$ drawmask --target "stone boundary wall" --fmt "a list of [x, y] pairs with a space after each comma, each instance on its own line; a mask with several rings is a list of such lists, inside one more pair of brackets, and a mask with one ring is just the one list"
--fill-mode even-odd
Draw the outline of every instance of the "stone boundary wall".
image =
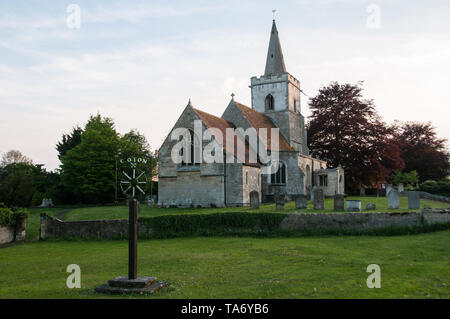
[[21, 224], [14, 228], [15, 227], [10, 227], [0, 226], [0, 245], [5, 244], [6, 244], [17, 241], [21, 241], [25, 240], [25, 239], [26, 218]]
[[[417, 191], [417, 193], [419, 193], [420, 198], [438, 201], [448, 203], [450, 203], [450, 198], [445, 196], [437, 195], [426, 192], [421, 191]], [[400, 193], [400, 196], [408, 196], [408, 191], [405, 191]]]
[[[450, 223], [450, 209], [436, 210], [426, 209], [421, 212], [391, 213], [294, 213], [286, 214], [286, 216], [276, 228], [281, 231], [347, 230], [360, 231], [381, 229], [421, 227], [426, 225], [445, 224]], [[65, 222], [45, 216], [41, 218], [40, 239], [53, 238], [80, 238], [103, 239], [122, 239], [127, 237], [128, 231], [128, 220], [106, 220]], [[158, 237], [158, 233], [153, 229], [145, 225], [145, 219], [138, 219], [138, 233], [141, 238], [147, 238]], [[238, 234], [243, 228], [236, 224], [233, 229], [227, 228], [228, 231], [234, 231]], [[253, 215], [258, 213], [248, 213]]]

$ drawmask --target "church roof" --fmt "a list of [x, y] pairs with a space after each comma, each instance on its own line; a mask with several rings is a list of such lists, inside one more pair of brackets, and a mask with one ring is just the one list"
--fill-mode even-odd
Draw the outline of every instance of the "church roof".
[[[271, 150], [271, 128], [278, 128], [269, 117], [255, 110], [240, 103], [235, 102], [236, 107], [238, 108], [249, 123], [259, 134], [259, 129], [263, 128], [267, 129], [267, 141], [266, 139], [265, 144], [268, 150]], [[279, 138], [279, 151], [295, 151], [289, 144], [284, 137], [280, 133]]]
[[265, 72], [264, 76], [273, 75], [280, 75], [286, 72], [286, 69], [283, 56], [280, 42], [276, 25], [274, 19], [273, 21], [271, 33], [268, 51], [266, 62]]
[[[236, 158], [237, 158], [245, 164], [250, 166], [254, 166], [258, 167], [261, 166], [257, 163], [249, 163], [249, 155], [250, 149], [249, 151], [248, 143], [234, 143], [234, 150], [227, 150], [226, 135], [226, 129], [229, 128], [235, 129], [235, 126], [230, 122], [224, 119], [205, 112], [192, 107], [192, 108], [197, 114], [207, 128], [217, 128], [222, 132], [223, 142], [222, 146], [227, 152], [231, 154]], [[239, 158], [239, 155], [243, 152], [238, 152], [239, 147], [245, 147], [244, 151], [245, 159]]]

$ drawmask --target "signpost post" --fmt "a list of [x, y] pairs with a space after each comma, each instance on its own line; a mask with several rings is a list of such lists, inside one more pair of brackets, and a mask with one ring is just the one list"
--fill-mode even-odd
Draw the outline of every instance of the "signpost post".
[[[144, 172], [136, 175], [137, 164], [146, 162], [140, 158], [129, 158], [125, 161], [130, 164], [131, 174], [122, 171], [125, 178], [120, 184], [123, 193], [127, 195], [129, 200], [129, 229], [128, 233], [129, 241], [129, 254], [128, 277], [120, 276], [108, 281], [108, 283], [95, 288], [95, 292], [106, 293], [153, 293], [166, 285], [166, 282], [156, 281], [156, 277], [137, 277], [137, 243], [138, 233], [137, 216], [139, 209], [139, 203], [135, 197], [136, 193], [139, 192], [145, 195], [145, 193], [141, 186], [147, 183]], [[122, 159], [120, 163], [124, 163]]]

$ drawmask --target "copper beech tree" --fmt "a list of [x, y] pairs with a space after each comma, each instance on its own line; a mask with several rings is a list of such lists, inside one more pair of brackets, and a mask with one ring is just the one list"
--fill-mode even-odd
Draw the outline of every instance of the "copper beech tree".
[[307, 129], [308, 133], [308, 144], [312, 155], [328, 161], [328, 166], [335, 167], [340, 165], [345, 169], [346, 179], [346, 188], [355, 189], [362, 185], [373, 186], [379, 181], [387, 180], [394, 170], [403, 170], [404, 162], [401, 156], [401, 151], [394, 136], [394, 128], [385, 124], [376, 112], [373, 101], [362, 98], [362, 82], [355, 84], [340, 84], [333, 81], [330, 85], [321, 88], [316, 96], [310, 99], [309, 106], [312, 113], [309, 118]]

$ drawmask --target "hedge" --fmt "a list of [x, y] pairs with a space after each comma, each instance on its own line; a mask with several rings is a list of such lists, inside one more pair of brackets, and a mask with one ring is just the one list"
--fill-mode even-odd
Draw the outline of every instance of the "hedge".
[[12, 209], [8, 208], [3, 205], [0, 204], [0, 226], [7, 227], [15, 227], [21, 224], [23, 220], [27, 218], [29, 214], [25, 209], [20, 209], [13, 211]]

